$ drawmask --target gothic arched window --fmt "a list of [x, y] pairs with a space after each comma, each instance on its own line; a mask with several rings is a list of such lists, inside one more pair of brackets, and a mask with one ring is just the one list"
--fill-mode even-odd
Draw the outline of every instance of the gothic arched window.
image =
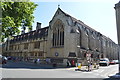
[[53, 47], [63, 46], [64, 44], [64, 26], [61, 20], [57, 20], [54, 24], [53, 27], [53, 42], [52, 40]]

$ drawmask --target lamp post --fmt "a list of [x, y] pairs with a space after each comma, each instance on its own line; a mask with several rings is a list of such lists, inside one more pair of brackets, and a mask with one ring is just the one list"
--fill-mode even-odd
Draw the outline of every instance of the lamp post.
[[45, 46], [45, 37], [43, 37], [43, 54], [45, 59], [45, 50], [44, 52], [45, 48], [44, 50]]
[[[114, 7], [116, 11], [116, 19], [117, 29], [118, 41], [118, 46], [119, 44], [118, 49], [118, 57], [119, 63], [120, 61], [120, 56], [119, 58], [120, 54], [120, 48], [119, 50], [120, 46], [120, 31], [119, 33], [120, 29], [120, 0], [116, 5], [115, 3], [115, 7]], [[120, 63], [119, 64], [119, 74], [120, 72]]]
[[113, 78], [117, 79], [115, 78], [120, 79], [120, 31], [119, 33], [120, 29], [120, 0], [116, 5], [115, 3], [115, 7], [114, 7], [116, 11], [116, 19], [117, 29], [118, 41], [118, 55], [119, 67], [119, 73], [115, 74], [117, 75], [109, 76], [109, 77]]

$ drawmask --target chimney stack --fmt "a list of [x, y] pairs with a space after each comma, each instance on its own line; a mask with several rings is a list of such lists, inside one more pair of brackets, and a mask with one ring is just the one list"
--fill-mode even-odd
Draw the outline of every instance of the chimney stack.
[[37, 22], [36, 30], [41, 29], [41, 23]]

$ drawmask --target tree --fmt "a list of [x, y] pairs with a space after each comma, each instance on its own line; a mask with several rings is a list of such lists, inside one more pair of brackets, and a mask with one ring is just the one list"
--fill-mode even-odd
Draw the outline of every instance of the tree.
[[34, 20], [34, 18], [33, 13], [35, 9], [37, 6], [38, 5], [33, 2], [1, 2], [2, 14], [2, 39], [0, 40], [4, 41], [4, 39], [10, 36], [16, 35], [20, 33], [20, 32], [19, 28], [22, 27], [22, 23], [24, 20], [25, 24], [24, 22], [25, 27], [26, 27], [30, 30], [33, 28], [31, 27]]

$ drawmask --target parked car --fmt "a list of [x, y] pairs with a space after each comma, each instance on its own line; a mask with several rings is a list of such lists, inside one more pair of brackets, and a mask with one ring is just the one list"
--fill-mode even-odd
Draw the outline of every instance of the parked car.
[[12, 60], [12, 57], [10, 56], [6, 58], [9, 60]]
[[115, 61], [116, 60], [112, 60], [108, 63], [112, 64], [116, 64]]
[[101, 66], [106, 65], [104, 66], [108, 66], [110, 61], [109, 60], [108, 58], [104, 58], [100, 59], [99, 65]]
[[114, 60], [115, 64], [119, 64], [119, 60]]
[[6, 64], [7, 62], [7, 57], [3, 56], [2, 57], [2, 64]]

